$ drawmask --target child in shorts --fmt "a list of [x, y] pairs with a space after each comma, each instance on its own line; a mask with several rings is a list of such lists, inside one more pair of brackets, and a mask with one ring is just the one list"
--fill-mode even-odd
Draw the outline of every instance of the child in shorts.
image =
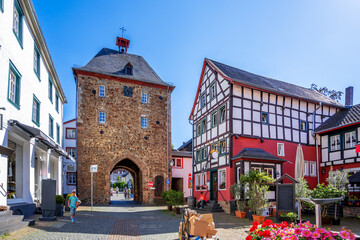
[[75, 217], [76, 209], [81, 202], [77, 197], [76, 194], [76, 190], [73, 190], [68, 202], [68, 206], [70, 209], [70, 214], [72, 222], [75, 222]]

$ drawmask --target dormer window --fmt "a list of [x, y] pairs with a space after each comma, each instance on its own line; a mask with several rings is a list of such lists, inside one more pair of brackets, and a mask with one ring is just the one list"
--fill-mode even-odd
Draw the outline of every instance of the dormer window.
[[133, 75], [133, 66], [129, 63], [126, 65], [124, 70], [126, 75]]

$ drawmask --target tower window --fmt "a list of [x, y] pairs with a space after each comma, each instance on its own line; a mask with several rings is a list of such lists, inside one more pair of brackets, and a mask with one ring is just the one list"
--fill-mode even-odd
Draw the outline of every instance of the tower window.
[[143, 91], [142, 96], [142, 103], [147, 103], [148, 102], [148, 98], [147, 93], [144, 93]]
[[142, 117], [141, 120], [141, 124], [142, 128], [147, 128], [148, 124], [148, 120], [147, 122], [148, 119], [146, 117]]
[[126, 75], [133, 75], [133, 66], [129, 63], [125, 66], [124, 71]]
[[106, 123], [106, 117], [105, 112], [99, 112], [99, 123], [103, 123], [102, 124]]
[[105, 97], [105, 86], [104, 85], [100, 85], [99, 88], [99, 96], [101, 97]]

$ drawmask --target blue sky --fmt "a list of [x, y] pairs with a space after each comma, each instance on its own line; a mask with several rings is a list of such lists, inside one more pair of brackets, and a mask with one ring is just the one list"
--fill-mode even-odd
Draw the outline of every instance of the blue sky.
[[64, 121], [75, 117], [75, 85], [71, 69], [72, 65], [84, 65], [103, 47], [116, 49], [115, 38], [121, 35], [120, 27], [124, 26], [127, 30], [124, 36], [130, 40], [129, 53], [142, 55], [163, 80], [173, 83], [176, 87], [172, 95], [172, 142], [176, 148], [191, 137], [191, 128], [188, 119], [194, 99], [203, 61], [205, 57], [251, 72], [306, 87], [310, 87], [311, 83], [342, 91], [348, 86], [354, 86], [354, 104], [360, 103], [360, 1], [338, 0], [300, 0], [296, 1], [272, 0], [231, 1], [227, 0], [218, 1], [208, 0], [177, 1], [161, 0], [154, 1], [92, 0], [63, 1], [33, 0], [42, 29], [68, 101], [64, 106]]

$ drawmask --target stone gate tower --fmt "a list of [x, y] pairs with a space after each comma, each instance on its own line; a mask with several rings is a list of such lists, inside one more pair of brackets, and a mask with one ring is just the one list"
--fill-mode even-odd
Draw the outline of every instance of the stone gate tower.
[[153, 181], [155, 190], [151, 190], [153, 197], [158, 197], [165, 188], [168, 168], [167, 163], [171, 153], [171, 126], [170, 122], [171, 96], [174, 87], [164, 82], [160, 78], [144, 59], [143, 57], [127, 53], [127, 49], [129, 45], [129, 40], [122, 38], [117, 38], [117, 43], [119, 50], [104, 48], [83, 67], [73, 68], [77, 91], [77, 183], [78, 195], [83, 202], [90, 202], [90, 165], [98, 164], [98, 172], [94, 174], [94, 204], [109, 204], [110, 174], [113, 170], [122, 169], [129, 171], [134, 180], [134, 200], [147, 203], [149, 199], [148, 181]]

